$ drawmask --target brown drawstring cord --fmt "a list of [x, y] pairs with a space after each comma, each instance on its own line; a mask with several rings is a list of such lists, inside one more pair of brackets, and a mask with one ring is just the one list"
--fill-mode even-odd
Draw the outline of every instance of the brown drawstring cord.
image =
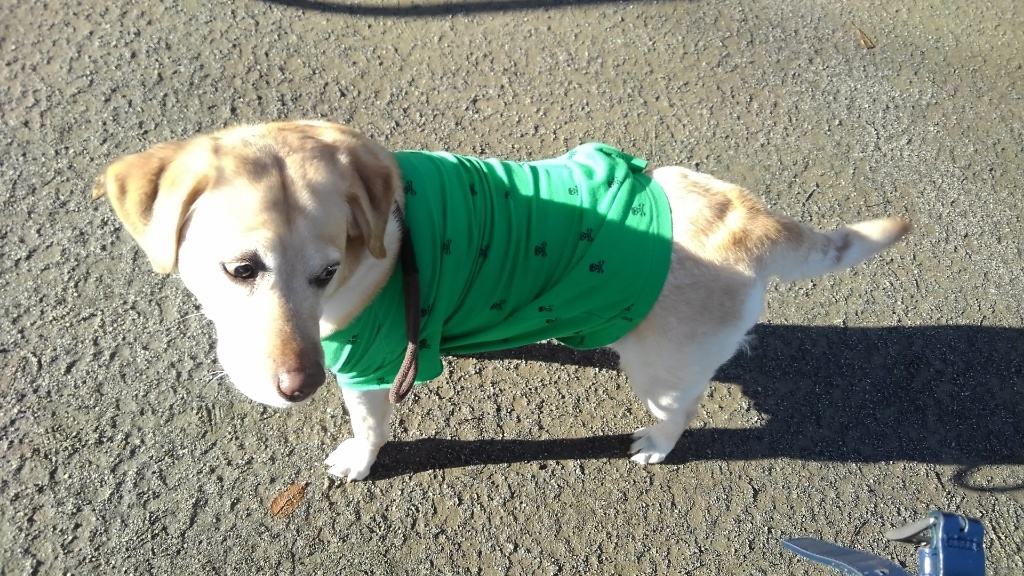
[[403, 275], [403, 289], [405, 304], [405, 314], [407, 346], [404, 360], [390, 390], [389, 397], [391, 403], [396, 404], [404, 400], [413, 389], [418, 369], [418, 353], [420, 334], [421, 302], [419, 272], [411, 238], [403, 216], [396, 205], [396, 213], [402, 228], [402, 236], [400, 253], [401, 267]]

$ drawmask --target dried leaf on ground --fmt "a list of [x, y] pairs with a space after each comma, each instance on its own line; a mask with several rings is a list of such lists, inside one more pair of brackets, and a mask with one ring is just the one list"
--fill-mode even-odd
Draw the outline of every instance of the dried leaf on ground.
[[270, 505], [271, 514], [277, 517], [281, 517], [289, 515], [297, 508], [298, 504], [302, 501], [308, 482], [299, 482], [291, 485], [279, 493], [272, 501]]
[[852, 25], [858, 38], [863, 47], [867, 49], [871, 49], [876, 48], [874, 44], [870, 39], [860, 28], [855, 25]]

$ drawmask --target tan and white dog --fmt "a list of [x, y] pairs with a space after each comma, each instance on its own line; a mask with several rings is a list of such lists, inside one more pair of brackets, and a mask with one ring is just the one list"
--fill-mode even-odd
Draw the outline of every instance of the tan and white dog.
[[[96, 182], [92, 197], [107, 196], [121, 220], [160, 274], [176, 270], [216, 327], [219, 359], [233, 383], [252, 399], [273, 406], [288, 406], [309, 397], [326, 379], [320, 340], [351, 322], [389, 279], [399, 251], [401, 232], [392, 208], [405, 206], [402, 181], [392, 154], [352, 128], [321, 122], [292, 122], [233, 128], [181, 142], [164, 143], [114, 162]], [[670, 199], [674, 239], [669, 274], [652, 312], [614, 346], [635, 393], [658, 422], [635, 433], [631, 459], [641, 464], [661, 462], [681, 437], [716, 369], [735, 353], [762, 312], [765, 287], [772, 277], [790, 281], [845, 269], [889, 247], [911, 228], [907, 222], [895, 218], [867, 221], [825, 233], [769, 212], [744, 189], [681, 167], [662, 167], [649, 172]], [[343, 391], [354, 433], [326, 459], [330, 474], [354, 480], [366, 478], [381, 446], [389, 439], [392, 409], [387, 390]]]

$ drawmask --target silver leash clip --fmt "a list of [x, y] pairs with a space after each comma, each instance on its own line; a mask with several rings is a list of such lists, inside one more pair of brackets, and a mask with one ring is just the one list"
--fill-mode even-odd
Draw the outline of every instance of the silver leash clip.
[[[908, 543], [917, 546], [920, 576], [984, 576], [985, 570], [984, 548], [983, 543], [984, 529], [979, 520], [945, 512], [933, 511], [923, 519], [885, 533], [888, 540]], [[782, 546], [805, 558], [833, 568], [849, 576], [913, 576], [897, 564], [873, 554], [844, 547], [813, 538], [795, 538], [784, 540]]]

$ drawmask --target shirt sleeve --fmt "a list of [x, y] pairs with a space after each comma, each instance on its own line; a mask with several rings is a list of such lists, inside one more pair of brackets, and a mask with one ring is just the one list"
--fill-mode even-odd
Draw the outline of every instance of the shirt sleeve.
[[[366, 390], [390, 388], [401, 367], [407, 346], [404, 313], [400, 305], [376, 305], [368, 306], [349, 326], [321, 340], [326, 366], [335, 375], [340, 386], [347, 389]], [[443, 370], [437, 341], [424, 339], [419, 342], [419, 361], [416, 383], [424, 382], [439, 376]], [[389, 291], [400, 289], [401, 282], [389, 282], [377, 297], [385, 302], [394, 302]]]

